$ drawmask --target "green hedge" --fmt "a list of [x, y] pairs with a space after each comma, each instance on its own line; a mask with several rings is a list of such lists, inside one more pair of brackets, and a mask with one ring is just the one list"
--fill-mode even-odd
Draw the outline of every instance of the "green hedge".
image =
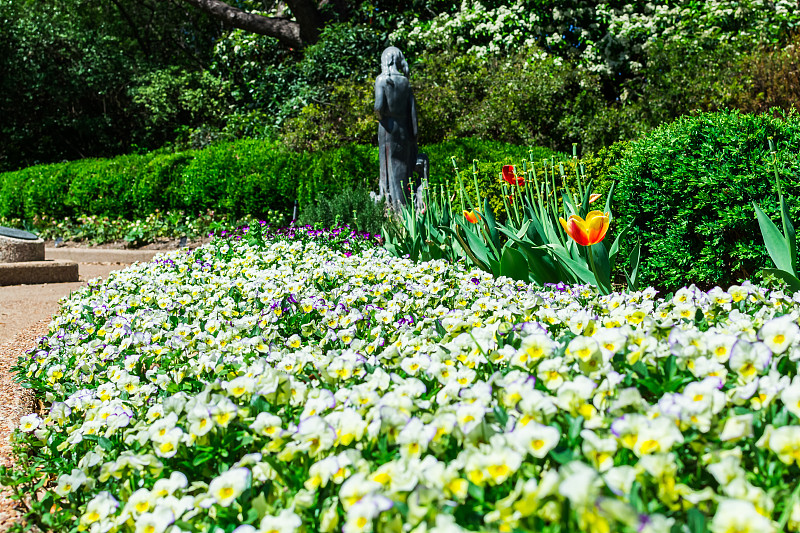
[[800, 218], [800, 183], [798, 179], [800, 144], [800, 117], [794, 113], [780, 116], [742, 114], [738, 112], [718, 112], [684, 117], [673, 123], [661, 127], [630, 145], [610, 172], [610, 178], [618, 180], [614, 206], [619, 228], [633, 220], [635, 237], [627, 239], [628, 245], [639, 236], [645, 250], [641, 268], [642, 282], [669, 291], [693, 282], [704, 289], [719, 285], [725, 288], [744, 279], [754, 279], [769, 262], [752, 205], [755, 200], [775, 221], [779, 221], [773, 166], [769, 150], [769, 137], [775, 142], [782, 184], [795, 224]]
[[[111, 159], [90, 159], [33, 167], [0, 174], [0, 217], [31, 220], [42, 215], [55, 218], [91, 215], [142, 219], [157, 210], [183, 210], [194, 215], [211, 210], [236, 217], [248, 215], [261, 217], [270, 209], [290, 213], [296, 198], [302, 209], [321, 195], [332, 197], [345, 187], [377, 190], [378, 170], [378, 148], [371, 146], [354, 144], [319, 152], [293, 152], [276, 142], [257, 140], [244, 140], [214, 145], [205, 149], [175, 153], [155, 153], [122, 156]], [[431, 158], [431, 183], [443, 183], [455, 176], [450, 158], [454, 155], [462, 169], [471, 168], [472, 159], [496, 161], [499, 166], [527, 157], [528, 148], [499, 142], [461, 139], [420, 148]], [[536, 148], [537, 157], [549, 157], [552, 151]]]

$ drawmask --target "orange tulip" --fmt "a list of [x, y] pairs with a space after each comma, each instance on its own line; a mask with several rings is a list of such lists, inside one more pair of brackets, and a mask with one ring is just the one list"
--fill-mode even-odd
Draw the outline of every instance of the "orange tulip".
[[595, 210], [588, 213], [585, 220], [576, 215], [571, 215], [567, 221], [560, 217], [559, 220], [566, 233], [576, 242], [583, 246], [589, 246], [601, 242], [604, 238], [609, 227], [610, 221], [609, 213], [605, 213]]
[[480, 216], [476, 210], [475, 212], [464, 210], [463, 213], [464, 216], [470, 223], [475, 224], [477, 223]]
[[589, 202], [590, 204], [594, 202], [601, 197], [601, 195], [597, 193], [595, 193], [590, 195]]

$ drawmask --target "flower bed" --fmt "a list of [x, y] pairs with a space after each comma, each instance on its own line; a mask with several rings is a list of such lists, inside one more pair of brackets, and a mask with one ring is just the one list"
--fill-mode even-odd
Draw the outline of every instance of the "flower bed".
[[795, 378], [800, 351], [797, 303], [788, 295], [747, 285], [704, 293], [689, 287], [662, 301], [651, 291], [600, 296], [590, 287], [550, 286], [545, 290], [438, 261], [419, 263], [393, 258], [382, 249], [334, 250], [311, 241], [273, 241], [218, 239], [196, 251], [165, 254], [74, 292], [19, 372], [27, 385], [42, 393], [47, 409], [24, 418], [17, 439], [48, 492], [33, 504], [32, 517], [54, 530], [160, 532], [234, 530], [240, 533], [287, 531], [456, 531], [466, 529], [593, 531], [767, 531], [800, 525], [797, 477], [800, 458], [800, 381]]

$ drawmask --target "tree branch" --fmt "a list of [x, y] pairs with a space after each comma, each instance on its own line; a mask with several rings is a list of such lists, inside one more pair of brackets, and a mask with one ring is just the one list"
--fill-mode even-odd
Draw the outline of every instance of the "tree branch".
[[304, 41], [302, 35], [307, 32], [302, 32], [300, 23], [281, 17], [268, 17], [247, 12], [231, 6], [219, 0], [183, 0], [188, 3], [231, 26], [247, 31], [276, 38], [285, 45], [295, 48], [301, 48], [310, 43]]

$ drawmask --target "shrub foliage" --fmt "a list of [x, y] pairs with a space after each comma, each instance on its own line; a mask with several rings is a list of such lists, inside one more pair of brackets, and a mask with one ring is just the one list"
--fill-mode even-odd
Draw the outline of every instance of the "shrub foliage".
[[615, 208], [620, 224], [634, 223], [633, 231], [649, 251], [642, 264], [642, 282], [670, 290], [691, 282], [704, 287], [716, 285], [725, 287], [741, 279], [752, 279], [768, 262], [752, 204], [754, 200], [777, 220], [777, 205], [774, 167], [768, 141], [772, 137], [777, 149], [777, 166], [793, 217], [800, 215], [800, 186], [796, 179], [798, 168], [797, 154], [800, 149], [800, 117], [794, 113], [780, 116], [742, 114], [734, 110], [682, 118], [671, 124], [663, 126], [630, 145], [610, 171], [610, 178], [618, 180], [615, 198]]

